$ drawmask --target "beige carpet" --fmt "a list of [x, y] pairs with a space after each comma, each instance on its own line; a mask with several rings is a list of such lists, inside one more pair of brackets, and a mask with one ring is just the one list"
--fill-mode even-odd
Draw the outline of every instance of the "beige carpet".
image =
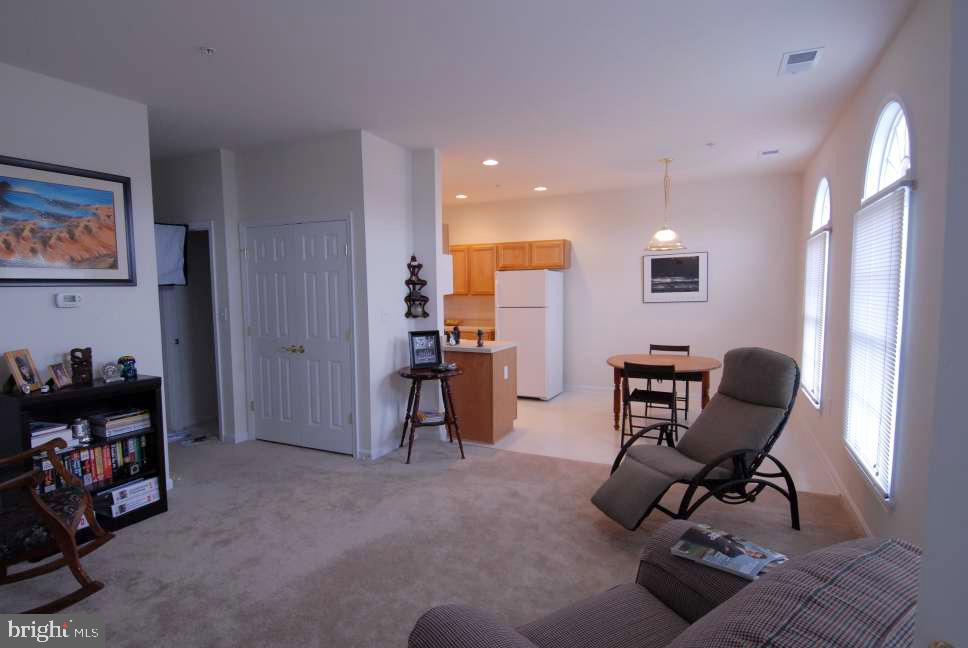
[[[87, 570], [107, 587], [72, 609], [103, 615], [112, 646], [403, 646], [415, 619], [430, 606], [451, 601], [489, 609], [515, 625], [634, 577], [637, 552], [647, 534], [665, 519], [659, 513], [631, 534], [601, 515], [588, 499], [607, 474], [607, 466], [476, 447], [468, 448], [468, 460], [458, 462], [454, 445], [418, 439], [413, 465], [403, 465], [399, 453], [374, 463], [258, 441], [234, 446], [211, 443], [192, 447], [170, 446], [176, 488], [171, 492], [169, 512], [121, 531], [115, 540], [84, 559]], [[785, 501], [767, 495], [753, 505], [730, 507], [712, 501], [696, 517], [792, 554], [859, 536], [859, 531], [837, 498], [805, 495], [802, 500], [803, 532], [791, 531]], [[0, 610], [18, 611], [68, 592], [75, 581], [64, 571], [0, 588]]]

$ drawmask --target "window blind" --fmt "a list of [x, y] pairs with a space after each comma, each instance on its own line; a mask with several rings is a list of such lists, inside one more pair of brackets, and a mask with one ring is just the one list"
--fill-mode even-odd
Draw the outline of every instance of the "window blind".
[[822, 231], [810, 237], [807, 243], [804, 292], [803, 342], [801, 364], [801, 384], [807, 394], [815, 404], [820, 405], [822, 384], [827, 276], [827, 266], [830, 231]]
[[855, 214], [852, 253], [848, 345], [848, 373], [846, 403], [845, 440], [850, 451], [886, 499], [891, 496], [898, 389], [904, 289], [904, 274], [909, 188], [904, 185], [880, 192], [871, 199]]

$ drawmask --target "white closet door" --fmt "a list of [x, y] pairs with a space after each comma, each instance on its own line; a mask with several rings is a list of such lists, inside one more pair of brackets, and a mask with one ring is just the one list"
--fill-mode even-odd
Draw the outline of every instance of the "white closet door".
[[352, 350], [350, 273], [348, 251], [348, 225], [342, 221], [247, 228], [248, 282], [251, 332], [250, 363], [253, 378], [256, 438], [344, 453], [353, 453], [355, 438], [352, 421]]

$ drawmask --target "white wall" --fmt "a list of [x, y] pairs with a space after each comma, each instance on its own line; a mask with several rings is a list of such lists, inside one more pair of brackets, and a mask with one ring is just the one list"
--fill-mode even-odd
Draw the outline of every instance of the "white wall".
[[[818, 411], [803, 397], [793, 415], [793, 421], [813, 431], [844, 491], [869, 530], [876, 535], [896, 535], [919, 543], [923, 537], [921, 526], [923, 507], [928, 498], [928, 460], [931, 446], [937, 373], [939, 317], [942, 293], [942, 250], [944, 242], [949, 123], [948, 88], [949, 55], [948, 2], [925, 0], [919, 3], [883, 54], [872, 73], [845, 108], [838, 121], [805, 172], [801, 200], [802, 216], [797, 235], [803, 241], [809, 226], [816, 188], [820, 178], [826, 176], [830, 182], [833, 232], [830, 251], [828, 312], [822, 409]], [[912, 196], [904, 347], [902, 352], [903, 380], [897, 429], [895, 495], [893, 508], [885, 507], [847, 453], [842, 438], [844, 412], [852, 220], [860, 203], [871, 135], [882, 107], [891, 98], [899, 99], [905, 107], [912, 136], [913, 170], [918, 185]], [[796, 283], [802, 292], [802, 269]], [[802, 245], [796, 250], [802, 263]]]
[[934, 445], [927, 476], [930, 496], [924, 503], [923, 533], [924, 543], [923, 571], [920, 589], [917, 646], [924, 646], [933, 641], [942, 639], [959, 646], [968, 645], [968, 628], [960, 602], [968, 601], [968, 566], [965, 562], [963, 529], [968, 528], [968, 507], [960, 496], [964, 483], [964, 468], [968, 455], [968, 437], [964, 433], [964, 394], [967, 387], [964, 369], [968, 364], [968, 346], [964, 342], [964, 334], [968, 327], [968, 305], [964, 284], [968, 269], [964, 251], [968, 245], [968, 220], [964, 217], [968, 204], [968, 123], [964, 120], [968, 112], [968, 48], [968, 3], [952, 3], [951, 40], [949, 163], [948, 172], [940, 335], [939, 344], [945, 351], [939, 358], [933, 431]]
[[[0, 63], [0, 87], [4, 88], [0, 107], [0, 150], [5, 155], [131, 177], [137, 287], [2, 287], [5, 310], [18, 316], [5, 318], [0, 331], [0, 350], [30, 348], [36, 363], [44, 366], [42, 373], [46, 378], [46, 365], [63, 360], [63, 354], [73, 347], [92, 346], [96, 366], [128, 353], [137, 357], [139, 371], [145, 374], [163, 375], [161, 349], [148, 136], [147, 109], [144, 105]], [[55, 309], [54, 294], [65, 290], [83, 295], [83, 305], [76, 309]]]
[[[451, 207], [445, 207], [444, 220], [449, 224], [451, 244], [565, 238], [573, 243], [572, 267], [565, 272], [565, 383], [571, 387], [612, 388], [612, 371], [604, 361], [610, 355], [648, 349], [648, 343], [691, 344], [693, 354], [721, 357], [731, 348], [751, 345], [764, 346], [798, 357], [796, 341], [796, 296], [790, 287], [796, 280], [797, 233], [801, 180], [795, 175], [741, 177], [674, 184], [674, 225], [690, 251], [708, 251], [709, 303], [642, 303], [642, 255], [651, 236], [661, 224], [662, 186]], [[719, 372], [713, 372], [712, 390], [718, 385]]]
[[363, 189], [368, 323], [370, 412], [370, 435], [361, 451], [365, 456], [378, 457], [394, 449], [398, 445], [402, 415], [401, 400], [405, 405], [408, 386], [396, 373], [399, 368], [408, 364], [408, 334], [411, 320], [404, 318], [406, 289], [403, 282], [408, 276], [406, 265], [414, 251], [411, 182], [412, 174], [411, 153], [407, 150], [363, 131], [362, 138]]
[[[214, 230], [209, 234], [214, 238], [218, 320], [222, 380], [223, 430], [225, 442], [236, 442], [246, 440], [245, 392], [240, 288], [238, 220], [234, 190], [234, 167], [228, 168], [234, 160], [230, 152], [218, 150], [190, 156], [158, 160], [152, 163], [156, 220], [167, 223], [214, 223]], [[239, 351], [234, 350], [237, 342]]]

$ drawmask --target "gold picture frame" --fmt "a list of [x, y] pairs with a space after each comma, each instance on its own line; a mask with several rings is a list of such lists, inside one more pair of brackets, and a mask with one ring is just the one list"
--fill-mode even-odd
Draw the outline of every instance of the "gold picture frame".
[[11, 373], [11, 375], [18, 388], [24, 391], [24, 385], [29, 386], [30, 391], [39, 390], [42, 385], [39, 373], [28, 348], [10, 351], [4, 353], [4, 358]]

